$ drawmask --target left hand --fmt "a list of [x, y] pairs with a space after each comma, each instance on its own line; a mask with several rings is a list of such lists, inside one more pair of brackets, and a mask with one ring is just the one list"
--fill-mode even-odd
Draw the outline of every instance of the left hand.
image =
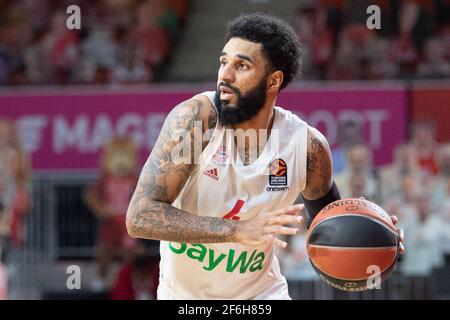
[[[404, 254], [405, 251], [403, 243], [404, 241], [404, 230], [400, 228], [396, 228], [397, 231], [399, 236], [400, 241], [399, 246], [399, 252], [400, 254]], [[395, 226], [398, 222], [398, 217], [394, 215], [391, 216], [392, 221], [394, 224]]]

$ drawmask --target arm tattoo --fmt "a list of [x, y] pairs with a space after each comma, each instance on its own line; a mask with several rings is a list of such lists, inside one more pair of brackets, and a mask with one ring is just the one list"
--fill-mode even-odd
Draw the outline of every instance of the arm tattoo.
[[312, 200], [321, 198], [328, 193], [332, 183], [332, 169], [331, 156], [327, 148], [327, 143], [324, 138], [320, 139], [313, 134], [309, 138], [309, 143], [307, 155], [307, 184], [303, 194], [306, 198]]
[[195, 242], [205, 243], [222, 242], [230, 242], [234, 241], [234, 232], [238, 221], [212, 217], [201, 217], [178, 209], [165, 202], [155, 201], [150, 201], [148, 206], [143, 208], [134, 214], [131, 222], [132, 228], [132, 233], [138, 237], [180, 242], [186, 242], [190, 243]]
[[175, 208], [171, 204], [176, 198], [188, 179], [194, 167], [194, 148], [191, 148], [190, 163], [173, 163], [172, 154], [174, 147], [184, 139], [187, 132], [192, 146], [194, 142], [194, 121], [202, 121], [204, 131], [216, 127], [217, 117], [216, 112], [211, 105], [206, 116], [204, 102], [196, 99], [191, 99], [176, 107], [167, 117], [157, 141], [141, 173], [137, 187], [131, 200], [127, 215], [127, 228], [132, 236], [142, 238], [182, 242], [233, 242], [237, 221], [211, 217], [200, 216]]

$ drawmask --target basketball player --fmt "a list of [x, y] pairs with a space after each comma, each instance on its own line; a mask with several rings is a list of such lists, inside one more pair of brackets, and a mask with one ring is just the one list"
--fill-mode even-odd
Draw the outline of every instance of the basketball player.
[[[304, 205], [293, 205], [298, 195], [302, 195], [311, 219], [326, 205], [341, 198], [333, 181], [330, 149], [323, 135], [290, 112], [274, 105], [278, 95], [300, 72], [300, 45], [294, 32], [287, 24], [275, 18], [260, 14], [239, 16], [228, 25], [225, 45], [219, 56], [217, 91], [199, 94], [175, 107], [168, 116], [155, 145], [143, 169], [127, 213], [127, 228], [131, 237], [161, 240], [160, 284], [158, 290], [158, 299], [290, 299], [286, 281], [280, 272], [279, 263], [274, 253], [275, 246], [283, 248], [287, 245], [279, 236], [295, 234], [302, 218], [298, 215]], [[187, 141], [191, 148], [190, 161], [178, 161], [180, 141]], [[258, 136], [255, 143], [247, 136], [240, 140], [237, 132], [268, 132]], [[200, 127], [207, 139], [197, 132]], [[196, 147], [202, 149], [199, 156], [195, 151]]]

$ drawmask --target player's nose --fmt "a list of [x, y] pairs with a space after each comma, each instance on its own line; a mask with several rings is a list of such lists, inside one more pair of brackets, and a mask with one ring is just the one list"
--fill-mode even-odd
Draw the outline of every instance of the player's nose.
[[221, 67], [218, 72], [218, 80], [219, 84], [220, 82], [233, 83], [235, 80], [235, 76], [232, 66], [231, 68], [231, 64], [227, 64], [227, 65]]

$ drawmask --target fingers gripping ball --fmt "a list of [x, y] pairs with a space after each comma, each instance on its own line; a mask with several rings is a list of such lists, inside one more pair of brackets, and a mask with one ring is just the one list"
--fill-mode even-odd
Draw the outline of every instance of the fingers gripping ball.
[[323, 208], [313, 220], [308, 232], [307, 241], [307, 250], [310, 261], [314, 269], [325, 282], [340, 290], [349, 291], [362, 291], [380, 283], [388, 277], [395, 265], [399, 252], [399, 238], [395, 227], [389, 215], [379, 206], [365, 199], [348, 198], [336, 201]]

